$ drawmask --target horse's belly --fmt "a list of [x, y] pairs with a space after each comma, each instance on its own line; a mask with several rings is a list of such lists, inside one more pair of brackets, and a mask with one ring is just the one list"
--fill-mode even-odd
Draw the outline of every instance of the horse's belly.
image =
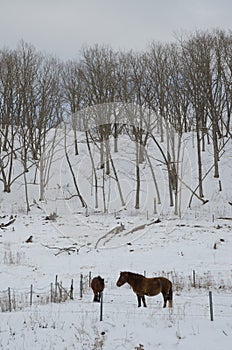
[[149, 296], [154, 296], [158, 295], [161, 291], [161, 287], [159, 282], [158, 284], [157, 281], [155, 281], [149, 286], [147, 286], [146, 291], [146, 295]]
[[146, 295], [151, 297], [154, 296], [155, 296], [160, 293], [160, 291], [156, 292], [148, 292], [150, 291], [146, 292], [145, 296]]

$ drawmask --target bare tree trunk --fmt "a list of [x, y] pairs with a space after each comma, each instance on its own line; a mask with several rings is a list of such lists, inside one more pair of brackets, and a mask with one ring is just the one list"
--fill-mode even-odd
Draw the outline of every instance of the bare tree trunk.
[[115, 179], [117, 184], [118, 189], [121, 202], [122, 206], [125, 206], [125, 203], [122, 192], [119, 179], [118, 178], [117, 172], [113, 162], [112, 158], [110, 158], [111, 160], [111, 164], [114, 174]]
[[174, 205], [173, 200], [173, 196], [172, 189], [173, 191], [172, 180], [172, 173], [171, 168], [172, 170], [171, 164], [170, 147], [170, 137], [168, 127], [167, 130], [167, 159], [166, 157], [168, 164], [168, 180], [169, 194], [170, 206], [172, 207]]
[[[45, 198], [45, 187], [47, 186], [49, 179], [51, 166], [52, 164], [54, 155], [56, 138], [57, 134], [57, 129], [56, 127], [54, 134], [51, 145], [49, 150], [49, 146], [46, 142], [46, 135], [44, 135], [43, 142], [41, 139], [42, 145], [39, 145], [40, 149], [40, 153], [41, 153], [39, 162], [40, 182], [40, 201], [43, 201]], [[46, 150], [48, 150], [47, 152], [46, 154]]]
[[2, 178], [3, 186], [3, 191], [7, 193], [10, 193], [11, 189], [10, 191], [10, 185], [8, 183], [4, 167], [3, 166], [2, 164], [1, 169]]
[[136, 196], [135, 205], [135, 209], [139, 209], [140, 207], [140, 172], [139, 155], [139, 147], [138, 142], [135, 142], [136, 148]]
[[102, 196], [103, 200], [103, 212], [105, 213], [107, 212], [106, 203], [105, 187], [105, 168], [103, 168], [102, 183], [102, 194], [103, 198]]
[[39, 166], [40, 180], [40, 196], [39, 200], [42, 201], [44, 201], [45, 187], [44, 170], [44, 154], [41, 154], [39, 162]]
[[87, 208], [87, 204], [81, 194], [79, 189], [78, 185], [73, 169], [67, 150], [66, 137], [66, 128], [65, 131], [65, 140], [64, 144], [65, 148], [65, 154], [68, 165], [71, 173], [75, 189], [76, 189], [77, 195], [80, 200], [82, 207]]
[[212, 125], [213, 141], [214, 158], [214, 176], [215, 178], [219, 178], [219, 168], [218, 163], [219, 157], [218, 152], [219, 154], [218, 147], [218, 140], [216, 128], [215, 121], [213, 121]]
[[180, 207], [179, 206], [180, 196], [179, 183], [178, 179], [179, 179], [180, 158], [181, 144], [181, 136], [178, 132], [178, 138], [177, 151], [177, 155], [175, 163], [175, 172], [174, 177], [175, 175], [175, 193], [174, 191], [175, 199], [174, 214], [180, 216], [180, 210], [179, 212]]
[[[178, 216], [181, 217], [182, 213], [182, 206], [181, 208], [182, 204], [182, 184], [180, 180], [179, 182], [179, 186], [178, 184], [179, 190], [179, 205]], [[183, 172], [184, 156], [184, 147], [182, 151], [181, 163], [180, 178], [183, 179]]]
[[74, 143], [75, 155], [78, 155], [79, 154], [78, 149], [77, 134], [76, 128], [72, 131], [74, 131]]
[[[0, 168], [1, 173], [2, 175], [2, 179], [1, 179], [4, 185], [4, 192], [9, 193], [11, 192], [11, 186], [15, 179], [13, 179], [13, 173], [14, 155], [15, 152], [14, 147], [14, 141], [10, 141], [11, 143], [6, 155], [1, 159]], [[6, 159], [5, 166], [4, 163], [4, 157]], [[13, 138], [16, 136], [12, 135], [12, 139]], [[13, 130], [13, 125], [12, 128]]]
[[161, 204], [161, 202], [159, 190], [155, 175], [153, 167], [149, 156], [147, 151], [145, 150], [147, 149], [144, 149], [146, 157], [148, 161], [149, 166], [151, 171], [152, 176], [155, 187], [156, 192], [157, 196], [157, 203], [160, 204]]
[[107, 138], [105, 140], [105, 157], [106, 161], [105, 159], [106, 167], [106, 175], [109, 175], [110, 173], [110, 149], [109, 138], [107, 134]]
[[115, 121], [114, 126], [114, 152], [117, 153], [118, 151], [118, 125]]
[[26, 172], [24, 172], [24, 185], [25, 193], [26, 207], [27, 215], [30, 211], [29, 199], [28, 192], [28, 188], [27, 179]]
[[203, 191], [202, 174], [202, 168], [201, 151], [201, 147], [200, 132], [199, 127], [198, 116], [196, 119], [197, 123], [196, 127], [197, 145], [197, 149], [198, 167], [198, 176], [199, 190], [199, 194], [200, 198], [203, 198], [204, 196]]
[[100, 168], [103, 169], [104, 167], [104, 142], [102, 138], [100, 141]]
[[95, 195], [95, 208], [98, 208], [98, 182], [96, 170], [93, 157], [91, 150], [90, 144], [89, 142], [88, 131], [85, 131], [86, 141], [89, 154], [92, 167], [92, 169], [94, 177], [94, 181]]

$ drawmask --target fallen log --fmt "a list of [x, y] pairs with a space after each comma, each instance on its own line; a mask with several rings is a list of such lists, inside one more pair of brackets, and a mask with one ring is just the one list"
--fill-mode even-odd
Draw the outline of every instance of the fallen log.
[[12, 219], [6, 223], [1, 223], [0, 225], [0, 229], [3, 229], [9, 226], [15, 222], [16, 218], [14, 218]]

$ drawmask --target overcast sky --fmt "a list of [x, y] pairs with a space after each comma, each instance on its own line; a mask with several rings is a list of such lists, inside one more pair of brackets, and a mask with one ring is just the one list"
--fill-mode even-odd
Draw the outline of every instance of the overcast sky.
[[206, 30], [216, 28], [227, 30], [232, 29], [232, 0], [0, 0], [0, 47], [16, 48], [21, 39], [35, 46], [37, 50], [47, 53], [51, 53], [64, 60], [78, 57], [82, 45], [106, 44], [115, 49], [126, 49], [145, 50], [148, 44], [153, 41], [175, 41], [175, 33], [193, 33], [197, 30]]

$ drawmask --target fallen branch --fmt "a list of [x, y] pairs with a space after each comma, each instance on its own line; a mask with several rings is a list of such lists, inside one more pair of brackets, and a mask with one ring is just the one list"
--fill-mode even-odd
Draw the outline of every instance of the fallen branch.
[[151, 222], [147, 224], [143, 224], [139, 226], [133, 228], [129, 231], [124, 234], [127, 235], [133, 233], [137, 231], [142, 230], [146, 227], [150, 226], [154, 224], [160, 223], [162, 221], [159, 219], [155, 219], [157, 220], [151, 221]]
[[71, 253], [75, 253], [76, 252], [78, 254], [81, 247], [79, 248], [73, 246], [60, 248], [60, 247], [44, 245], [45, 244], [40, 244], [43, 246], [49, 249], [53, 250], [57, 250], [59, 251], [55, 253], [55, 257], [56, 256], [62, 253], [68, 253], [69, 256]]
[[[107, 236], [112, 235], [113, 237], [117, 234], [123, 231], [124, 229], [125, 231], [125, 228], [123, 224], [119, 225], [121, 226], [117, 226], [112, 229], [104, 235], [98, 239], [98, 240], [95, 245], [95, 249], [96, 249], [100, 241], [106, 238]], [[105, 241], [104, 245], [106, 243]], [[109, 238], [108, 241], [110, 240]]]
[[232, 220], [232, 217], [218, 217], [218, 219], [223, 220]]
[[15, 222], [16, 218], [14, 218], [12, 219], [6, 223], [1, 223], [0, 225], [0, 229], [3, 229], [9, 226]]
[[[98, 239], [98, 240], [95, 245], [95, 249], [96, 249], [100, 241], [104, 239], [109, 238], [102, 244], [104, 245], [110, 241], [110, 239], [111, 239], [119, 233], [125, 230], [125, 228], [123, 224], [119, 225], [121, 226], [117, 226]], [[140, 230], [143, 230], [144, 228], [154, 224], [160, 223], [161, 222], [159, 218], [155, 220], [150, 222], [150, 223], [143, 224], [139, 226], [137, 226], [133, 228], [129, 231], [125, 232], [124, 235], [125, 236]], [[111, 237], [107, 237], [110, 236], [111, 234]]]

